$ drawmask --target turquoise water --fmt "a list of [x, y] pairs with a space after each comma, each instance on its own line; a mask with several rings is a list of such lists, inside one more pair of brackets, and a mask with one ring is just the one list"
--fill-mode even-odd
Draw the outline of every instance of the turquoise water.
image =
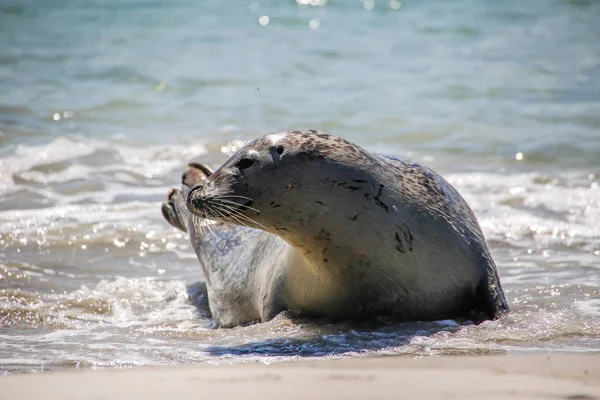
[[[313, 1], [314, 6], [294, 1], [20, 1], [4, 1], [0, 6], [0, 365], [3, 371], [259, 360], [267, 362], [300, 357], [329, 357], [386, 354], [412, 355], [547, 351], [600, 351], [600, 25], [599, 1], [482, 2], [478, 1]], [[321, 129], [346, 137], [373, 151], [408, 156], [430, 165], [455, 185], [472, 206], [487, 237], [513, 310], [509, 317], [477, 326], [459, 326], [451, 322], [373, 326], [322, 325], [279, 318], [273, 322], [230, 330], [214, 330], [187, 300], [187, 286], [203, 278], [186, 238], [163, 222], [159, 209], [169, 187], [178, 185], [186, 161], [197, 157], [216, 167], [244, 141], [272, 131], [297, 128]]]

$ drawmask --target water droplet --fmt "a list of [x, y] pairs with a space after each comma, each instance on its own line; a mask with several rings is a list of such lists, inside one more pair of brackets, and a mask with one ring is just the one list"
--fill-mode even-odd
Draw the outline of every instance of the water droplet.
[[309, 23], [309, 27], [313, 30], [314, 30], [318, 29], [320, 25], [320, 21], [316, 19], [311, 19]]
[[519, 161], [523, 160], [523, 154], [522, 152], [518, 152], [517, 154], [516, 152], [515, 159]]
[[268, 24], [270, 19], [269, 16], [261, 16], [258, 20], [260, 24], [264, 26]]
[[54, 113], [53, 118], [54, 121], [58, 121], [62, 118], [61, 117], [60, 113]]
[[390, 8], [395, 10], [399, 9], [402, 5], [402, 3], [400, 1], [396, 0], [391, 0], [389, 4], [390, 4]]

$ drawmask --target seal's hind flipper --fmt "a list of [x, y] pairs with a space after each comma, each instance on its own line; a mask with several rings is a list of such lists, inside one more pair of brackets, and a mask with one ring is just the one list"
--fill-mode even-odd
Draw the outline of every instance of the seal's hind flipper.
[[494, 264], [492, 260], [492, 267], [488, 268], [487, 272], [488, 276], [487, 283], [487, 288], [486, 292], [489, 299], [488, 301], [493, 304], [495, 309], [495, 313], [491, 318], [497, 318], [501, 313], [509, 311], [509, 306], [502, 288], [495, 264]]
[[486, 278], [482, 280], [476, 289], [475, 298], [476, 306], [472, 312], [472, 317], [475, 321], [478, 324], [486, 320], [492, 320], [498, 318], [504, 313], [509, 311], [509, 307], [503, 291], [497, 274], [495, 266], [492, 261], [492, 267], [488, 268]]

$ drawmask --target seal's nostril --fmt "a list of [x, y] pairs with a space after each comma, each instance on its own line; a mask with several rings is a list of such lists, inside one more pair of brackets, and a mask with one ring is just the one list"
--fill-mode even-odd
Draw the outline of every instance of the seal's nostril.
[[199, 192], [203, 189], [204, 185], [200, 184], [195, 184], [190, 190], [187, 196], [186, 202], [188, 209], [200, 209], [205, 201], [205, 197]]
[[204, 184], [200, 183], [195, 184], [190, 190], [190, 194], [191, 193], [195, 191], [200, 190], [204, 187]]

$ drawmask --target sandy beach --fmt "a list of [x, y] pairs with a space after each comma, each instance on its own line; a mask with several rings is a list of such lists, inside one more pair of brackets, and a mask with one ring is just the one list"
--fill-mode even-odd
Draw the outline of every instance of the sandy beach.
[[556, 355], [432, 357], [415, 359], [399, 357], [385, 357], [271, 364], [202, 365], [168, 368], [163, 367], [120, 370], [57, 372], [11, 375], [0, 378], [3, 399], [110, 399], [141, 398], [147, 399], [178, 398], [239, 398], [254, 399], [273, 398], [298, 399], [302, 398], [419, 399], [578, 399], [585, 400], [600, 399], [600, 355], [561, 354]]
[[[267, 1], [155, 1], [133, 0], [40, 1], [2, 0], [0, 8], [0, 146], [0, 399], [93, 399], [316, 398], [600, 399], [600, 6], [600, 1], [580, 0], [498, 1], [309, 0]], [[380, 318], [362, 322], [297, 318], [295, 313], [282, 313], [270, 321], [224, 329], [207, 312], [202, 294], [210, 282], [187, 235], [164, 220], [161, 208], [172, 188], [178, 188], [189, 161], [199, 161], [217, 170], [249, 141], [283, 129], [320, 129], [354, 142], [371, 153], [405, 157], [433, 169], [458, 191], [475, 215], [496, 266], [511, 311], [498, 319], [477, 324], [461, 320], [410, 321]], [[344, 216], [362, 228], [349, 230], [377, 246], [376, 234], [400, 252], [395, 232], [353, 211]], [[411, 234], [429, 256], [443, 248], [421, 238], [431, 235], [432, 224], [418, 223]], [[325, 211], [335, 214], [361, 203], [348, 197], [331, 203]], [[419, 270], [398, 289], [406, 291], [426, 276]], [[439, 271], [458, 266], [445, 257]], [[237, 300], [241, 284], [226, 285]], [[349, 253], [361, 256], [364, 241]], [[412, 268], [409, 260], [400, 261], [397, 268]], [[212, 242], [218, 252], [229, 248]], [[389, 276], [373, 272], [384, 283]], [[307, 192], [306, 204], [317, 199]]]

